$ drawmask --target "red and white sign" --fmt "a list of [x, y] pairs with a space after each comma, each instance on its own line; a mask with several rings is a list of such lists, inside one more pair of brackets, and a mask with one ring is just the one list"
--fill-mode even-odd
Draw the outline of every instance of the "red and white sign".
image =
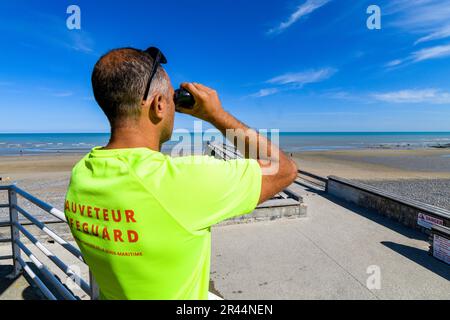
[[450, 264], [450, 240], [439, 235], [435, 234], [434, 233], [433, 244], [433, 256], [438, 259]]
[[443, 225], [443, 220], [441, 219], [436, 218], [432, 216], [421, 213], [419, 213], [418, 216], [418, 222], [417, 220], [418, 225], [419, 225], [430, 230], [432, 225]]

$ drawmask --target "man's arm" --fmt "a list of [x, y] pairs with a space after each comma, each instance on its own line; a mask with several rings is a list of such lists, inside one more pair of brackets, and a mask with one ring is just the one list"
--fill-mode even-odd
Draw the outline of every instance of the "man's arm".
[[184, 109], [182, 108], [176, 111], [188, 114], [208, 122], [213, 125], [226, 136], [230, 136], [230, 130], [232, 130], [233, 143], [246, 158], [254, 157], [257, 160], [262, 170], [262, 180], [259, 204], [271, 198], [293, 182], [297, 175], [297, 166], [289, 157], [268, 139], [261, 135], [238, 120], [223, 109], [216, 91], [200, 84], [194, 83], [185, 83], [181, 85], [186, 89], [194, 96], [196, 103], [193, 109]]

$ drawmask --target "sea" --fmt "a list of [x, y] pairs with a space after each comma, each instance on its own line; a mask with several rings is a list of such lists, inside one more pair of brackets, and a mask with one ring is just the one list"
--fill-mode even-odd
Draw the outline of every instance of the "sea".
[[[364, 149], [370, 148], [399, 149], [442, 148], [450, 148], [450, 132], [282, 132], [278, 133], [266, 134], [286, 152], [295, 152]], [[94, 147], [106, 145], [110, 137], [109, 133], [2, 133], [0, 137], [0, 156], [31, 155], [62, 153], [85, 153]], [[171, 140], [165, 143], [162, 148], [162, 152], [167, 152], [180, 145], [189, 146], [195, 141], [203, 143], [216, 139], [217, 134], [205, 133], [179, 133], [175, 132]]]

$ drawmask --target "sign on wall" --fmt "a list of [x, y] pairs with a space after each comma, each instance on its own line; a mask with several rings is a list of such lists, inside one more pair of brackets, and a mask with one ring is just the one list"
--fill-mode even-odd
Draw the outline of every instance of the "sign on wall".
[[443, 220], [423, 213], [419, 213], [417, 222], [418, 224], [419, 225], [430, 230], [432, 225], [443, 225]]
[[450, 240], [437, 234], [433, 234], [433, 256], [438, 259], [450, 264]]

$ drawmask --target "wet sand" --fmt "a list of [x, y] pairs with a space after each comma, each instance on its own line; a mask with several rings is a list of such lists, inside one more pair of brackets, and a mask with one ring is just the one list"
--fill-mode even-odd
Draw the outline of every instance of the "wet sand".
[[[324, 176], [335, 175], [350, 179], [365, 178], [382, 180], [396, 178], [404, 179], [423, 178], [450, 178], [450, 149], [391, 150], [375, 149], [363, 149], [361, 150], [324, 151], [308, 151], [292, 154], [300, 169]], [[68, 176], [74, 164], [82, 158], [84, 154], [56, 154], [54, 155], [12, 156], [0, 156], [0, 177], [9, 177], [13, 180], [23, 180], [49, 178], [56, 176]]]
[[33, 174], [38, 173], [70, 172], [75, 163], [79, 161], [85, 154], [55, 154], [53, 155], [35, 155], [13, 156], [4, 156], [0, 157], [0, 176], [4, 177], [9, 175], [13, 177], [26, 177]]
[[[69, 182], [72, 168], [83, 156], [82, 154], [65, 155], [44, 155], [22, 156], [13, 157], [7, 156], [0, 157], [0, 177], [2, 177], [1, 185], [16, 183], [21, 188], [47, 203], [51, 204], [59, 210], [63, 210], [66, 190]], [[19, 205], [42, 221], [48, 221], [57, 220], [54, 217], [28, 202], [21, 197], [18, 197]], [[60, 235], [65, 237], [70, 235], [70, 231], [66, 224], [56, 224], [51, 227]], [[36, 236], [49, 240], [51, 239], [34, 227], [30, 227], [30, 231]], [[0, 221], [7, 220], [8, 209], [0, 209]], [[7, 192], [0, 192], [0, 203], [7, 202]], [[5, 227], [0, 232], [0, 238], [7, 237], [9, 231]]]
[[334, 175], [349, 179], [356, 180], [395, 194], [450, 210], [450, 150], [446, 149], [395, 150], [370, 149], [366, 150], [311, 152], [298, 153], [293, 155], [300, 169], [324, 176]]
[[371, 149], [366, 149], [362, 150], [328, 151], [294, 153], [293, 157], [296, 161], [300, 169], [324, 176], [334, 175], [350, 179], [379, 180], [412, 179], [450, 179], [450, 149], [394, 150]]

